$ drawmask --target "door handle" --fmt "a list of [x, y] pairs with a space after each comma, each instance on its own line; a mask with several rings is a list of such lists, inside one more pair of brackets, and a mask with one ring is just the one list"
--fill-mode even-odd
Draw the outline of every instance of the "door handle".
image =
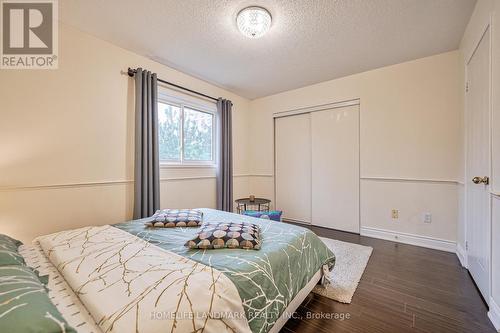
[[489, 183], [489, 177], [485, 176], [483, 177], [479, 177], [477, 176], [473, 178], [472, 181], [475, 184], [481, 184], [488, 185]]

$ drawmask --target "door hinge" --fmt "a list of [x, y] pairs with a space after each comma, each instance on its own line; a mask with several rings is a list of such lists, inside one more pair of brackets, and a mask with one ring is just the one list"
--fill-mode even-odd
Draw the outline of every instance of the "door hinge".
[[465, 91], [468, 92], [469, 92], [469, 82], [466, 82], [466, 84]]
[[465, 250], [468, 251], [468, 243], [466, 240], [465, 245]]

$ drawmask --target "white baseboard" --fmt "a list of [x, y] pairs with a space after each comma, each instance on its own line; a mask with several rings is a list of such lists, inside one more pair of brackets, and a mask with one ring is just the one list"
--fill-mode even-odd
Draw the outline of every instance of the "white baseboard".
[[500, 331], [500, 308], [498, 304], [490, 297], [490, 301], [489, 308], [488, 316], [490, 320], [493, 324], [495, 328], [499, 333]]
[[456, 242], [435, 238], [405, 233], [381, 229], [368, 227], [361, 227], [360, 234], [364, 236], [388, 240], [402, 243], [424, 247], [434, 249], [455, 253], [457, 248]]
[[467, 254], [465, 250], [461, 245], [457, 243], [456, 250], [456, 254], [463, 268], [468, 268], [467, 255]]

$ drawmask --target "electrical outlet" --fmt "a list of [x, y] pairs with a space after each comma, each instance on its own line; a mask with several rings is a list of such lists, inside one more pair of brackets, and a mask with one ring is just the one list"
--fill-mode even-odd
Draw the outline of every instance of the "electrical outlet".
[[398, 219], [399, 217], [399, 210], [395, 209], [393, 209], [392, 212], [392, 219]]
[[432, 214], [430, 213], [424, 213], [423, 216], [423, 222], [426, 223], [431, 223], [432, 221]]

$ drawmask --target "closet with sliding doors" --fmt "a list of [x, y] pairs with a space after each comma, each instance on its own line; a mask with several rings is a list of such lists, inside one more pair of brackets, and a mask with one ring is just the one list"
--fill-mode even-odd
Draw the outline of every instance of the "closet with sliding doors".
[[275, 199], [276, 207], [283, 210], [284, 220], [315, 225], [340, 230], [359, 233], [359, 197], [360, 193], [359, 140], [359, 100], [331, 104], [296, 110], [274, 113], [275, 157]]

